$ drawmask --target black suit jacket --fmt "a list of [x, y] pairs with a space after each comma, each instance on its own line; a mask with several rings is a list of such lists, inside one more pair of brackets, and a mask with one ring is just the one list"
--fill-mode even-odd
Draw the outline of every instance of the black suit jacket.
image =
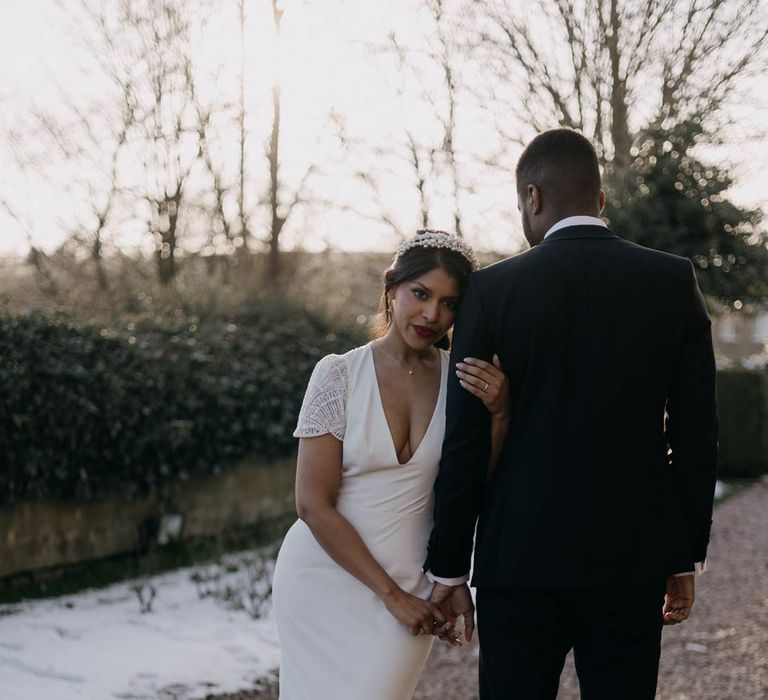
[[604, 584], [607, 576], [639, 582], [693, 569], [693, 562], [705, 559], [709, 537], [716, 472], [717, 428], [714, 362], [709, 318], [689, 260], [629, 243], [600, 226], [573, 226], [556, 231], [535, 247], [474, 274], [463, 296], [455, 325], [450, 367], [469, 355], [489, 360], [496, 351], [511, 384], [510, 428], [492, 479], [485, 481], [490, 449], [490, 418], [483, 403], [461, 388], [453, 371], [449, 373], [445, 439], [435, 491], [434, 523], [425, 567], [437, 576], [456, 577], [468, 573], [477, 521], [473, 585], [483, 587], [580, 587]]

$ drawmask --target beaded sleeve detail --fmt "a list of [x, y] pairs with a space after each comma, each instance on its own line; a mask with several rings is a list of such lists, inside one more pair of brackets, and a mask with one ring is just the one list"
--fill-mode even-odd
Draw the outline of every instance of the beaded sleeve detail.
[[293, 436], [298, 438], [317, 437], [329, 433], [343, 442], [346, 422], [347, 366], [343, 356], [331, 354], [321, 359], [316, 365], [308, 384]]

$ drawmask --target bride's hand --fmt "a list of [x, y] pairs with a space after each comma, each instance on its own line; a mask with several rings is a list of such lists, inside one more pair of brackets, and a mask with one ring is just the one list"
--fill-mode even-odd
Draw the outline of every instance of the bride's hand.
[[457, 375], [463, 388], [483, 401], [491, 415], [496, 416], [506, 415], [509, 409], [509, 385], [506, 375], [502, 369], [498, 355], [494, 354], [492, 363], [469, 357], [462, 362], [457, 363]]
[[408, 593], [398, 588], [392, 595], [382, 598], [389, 612], [397, 619], [406, 626], [410, 634], [417, 636], [423, 634], [431, 635], [436, 627], [442, 626], [446, 622], [446, 618], [439, 606], [435, 604]]

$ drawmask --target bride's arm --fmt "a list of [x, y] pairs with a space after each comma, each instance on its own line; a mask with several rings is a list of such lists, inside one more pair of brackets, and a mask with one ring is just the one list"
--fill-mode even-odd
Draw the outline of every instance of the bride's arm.
[[510, 400], [508, 380], [501, 366], [498, 356], [494, 355], [492, 364], [475, 358], [468, 358], [457, 364], [457, 376], [462, 387], [483, 401], [491, 416], [491, 449], [486, 479], [490, 479], [494, 470], [508, 433]]
[[444, 623], [445, 618], [438, 606], [403, 591], [374, 558], [353, 526], [335, 509], [341, 481], [342, 442], [328, 433], [318, 437], [302, 438], [299, 443], [296, 485], [296, 502], [299, 518], [307, 524], [318, 542], [334, 561], [372, 590], [383, 601], [390, 613], [406, 626], [411, 634], [432, 634], [434, 619]]

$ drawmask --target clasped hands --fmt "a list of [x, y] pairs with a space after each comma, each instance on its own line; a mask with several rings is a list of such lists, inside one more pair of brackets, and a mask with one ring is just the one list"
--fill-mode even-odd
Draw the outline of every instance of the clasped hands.
[[456, 624], [460, 616], [463, 620], [463, 633], [466, 643], [471, 641], [475, 626], [474, 615], [475, 607], [468, 584], [464, 584], [457, 586], [450, 586], [436, 582], [429, 601], [438, 606], [445, 616], [445, 621], [440, 624], [434, 624], [433, 634], [455, 646], [462, 646], [461, 636], [456, 630]]
[[470, 642], [474, 629], [474, 606], [468, 585], [456, 586], [447, 586], [436, 583], [429, 601], [396, 588], [381, 597], [391, 614], [403, 624], [411, 635], [434, 635], [455, 646], [461, 646], [460, 634], [455, 629], [459, 617], [463, 617], [463, 630], [465, 641]]

